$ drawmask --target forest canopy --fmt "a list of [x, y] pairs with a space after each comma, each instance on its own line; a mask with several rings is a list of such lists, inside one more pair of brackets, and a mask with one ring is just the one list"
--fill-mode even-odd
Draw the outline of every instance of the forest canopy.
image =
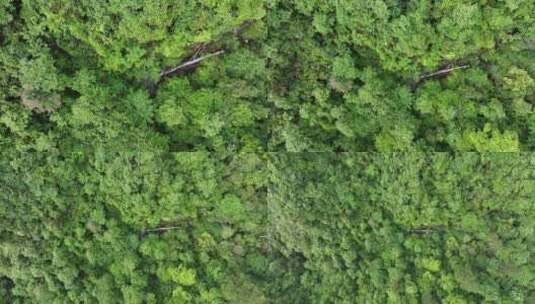
[[535, 121], [535, 0], [219, 0], [81, 0], [0, 0], [0, 304], [7, 303], [305, 303], [535, 303]]

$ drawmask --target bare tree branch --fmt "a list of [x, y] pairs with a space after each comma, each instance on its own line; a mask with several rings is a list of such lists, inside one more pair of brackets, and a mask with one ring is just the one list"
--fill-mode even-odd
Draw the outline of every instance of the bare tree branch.
[[169, 227], [161, 227], [150, 229], [143, 230], [145, 231], [143, 232], [154, 232], [165, 231], [179, 229], [185, 229], [184, 227], [178, 226], [173, 226]]
[[[153, 80], [148, 76], [144, 81], [144, 85], [147, 89], [151, 97], [156, 96], [159, 84], [167, 77], [171, 76], [174, 74], [180, 74], [194, 70], [197, 65], [201, 62], [212, 57], [225, 53], [225, 50], [222, 49], [214, 51], [214, 45], [216, 41], [197, 44], [193, 48], [193, 55], [176, 67], [165, 70], [161, 70], [159, 79]], [[228, 35], [232, 35], [240, 37], [243, 32], [252, 25], [254, 24], [254, 20], [245, 20], [239, 27], [222, 34], [221, 37]], [[204, 52], [211, 49], [213, 53], [198, 57]], [[246, 44], [247, 40], [245, 40]]]
[[196, 58], [188, 60], [189, 61], [184, 62], [178, 66], [171, 69], [165, 70], [160, 73], [160, 77], [162, 78], [167, 76], [173, 73], [186, 69], [195, 65], [209, 58], [223, 54], [226, 51], [222, 50], [219, 50], [219, 51]]
[[409, 233], [416, 234], [425, 235], [437, 232], [443, 232], [447, 229], [446, 227], [442, 225], [437, 225], [439, 226], [425, 226], [412, 229], [408, 230]]
[[427, 234], [435, 232], [436, 231], [432, 229], [428, 229], [425, 228], [421, 229], [414, 229], [410, 230], [411, 233], [420, 234]]
[[464, 66], [460, 66], [449, 68], [443, 69], [432, 73], [426, 74], [420, 77], [419, 81], [420, 81], [433, 77], [442, 75], [447, 74], [453, 71], [461, 69], [465, 69], [471, 67], [468, 65], [462, 65]]
[[233, 30], [232, 33], [237, 36], [241, 35], [242, 33], [254, 23], [254, 20], [246, 20], [241, 26]]

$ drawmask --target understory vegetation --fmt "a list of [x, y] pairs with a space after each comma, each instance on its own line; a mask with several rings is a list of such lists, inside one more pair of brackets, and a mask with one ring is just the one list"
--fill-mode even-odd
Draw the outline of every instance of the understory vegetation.
[[0, 0], [0, 304], [45, 303], [266, 303], [535, 303], [535, 120], [535, 1], [531, 0], [222, 0], [117, 0], [95, 1], [49, 0]]

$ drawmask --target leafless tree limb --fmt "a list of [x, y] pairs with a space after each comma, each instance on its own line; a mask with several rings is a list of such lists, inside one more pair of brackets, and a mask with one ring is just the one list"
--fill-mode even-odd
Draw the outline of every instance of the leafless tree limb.
[[442, 225], [437, 225], [439, 226], [427, 226], [419, 227], [412, 229], [408, 230], [408, 232], [414, 234], [425, 235], [434, 233], [439, 232], [444, 232], [446, 229], [446, 227]]
[[[214, 52], [214, 46], [215, 42], [205, 42], [194, 46], [193, 51], [193, 55], [179, 65], [173, 68], [161, 70], [159, 75], [159, 79], [155, 80], [148, 77], [142, 81], [152, 97], [156, 96], [159, 84], [167, 77], [177, 74], [182, 74], [194, 70], [200, 62], [215, 56], [225, 53], [225, 50], [221, 49]], [[254, 24], [254, 20], [245, 20], [239, 27], [222, 34], [221, 36], [232, 35], [240, 37], [243, 32], [252, 25]], [[203, 56], [199, 56], [203, 53], [209, 50], [213, 52]]]
[[184, 227], [176, 226], [173, 226], [169, 227], [160, 227], [151, 229], [147, 229], [143, 231], [145, 232], [154, 232], [165, 231], [179, 229], [184, 229]]
[[165, 77], [173, 73], [186, 69], [195, 65], [209, 58], [223, 54], [226, 51], [222, 50], [219, 50], [219, 51], [199, 57], [188, 60], [173, 68], [166, 70], [165, 70], [160, 73], [160, 78]]
[[232, 31], [233, 34], [238, 36], [242, 34], [245, 30], [251, 26], [254, 22], [253, 20], [246, 20], [241, 26], [237, 28]]
[[442, 75], [447, 74], [453, 71], [462, 69], [466, 69], [470, 67], [469, 65], [464, 65], [460, 66], [442, 69], [438, 71], [432, 73], [426, 74], [420, 77], [419, 81], [420, 81], [433, 77]]
[[411, 233], [420, 234], [427, 234], [432, 233], [436, 230], [430, 229], [422, 228], [424, 229], [414, 229], [410, 230]]

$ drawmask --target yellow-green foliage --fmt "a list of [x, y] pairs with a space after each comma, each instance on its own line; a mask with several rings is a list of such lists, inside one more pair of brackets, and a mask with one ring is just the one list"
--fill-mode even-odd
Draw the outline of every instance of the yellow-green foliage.
[[302, 256], [305, 270], [301, 277], [301, 282], [309, 292], [309, 303], [529, 303], [535, 300], [533, 255], [535, 244], [532, 240], [535, 232], [533, 201], [535, 194], [535, 157], [531, 154], [489, 153], [466, 153], [455, 156], [444, 153], [338, 153], [321, 153], [272, 154], [272, 160], [268, 198], [272, 230], [286, 256]]
[[270, 303], [535, 303], [534, 241], [535, 161], [530, 153], [535, 147], [535, 0], [0, 0], [0, 303], [106, 303], [190, 303], [209, 304]]

